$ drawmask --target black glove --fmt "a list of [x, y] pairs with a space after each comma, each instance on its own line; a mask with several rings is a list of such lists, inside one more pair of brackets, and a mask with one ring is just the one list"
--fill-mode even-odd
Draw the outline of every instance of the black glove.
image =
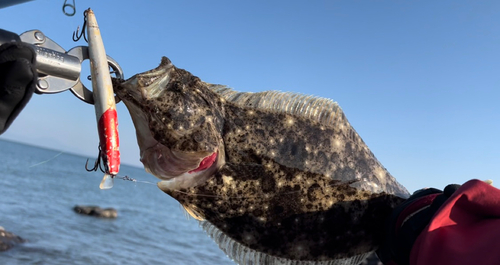
[[[34, 91], [37, 80], [37, 73], [35, 68], [36, 56], [35, 52], [30, 46], [19, 41], [19, 37], [13, 33], [8, 32], [0, 29], [0, 40], [4, 39], [4, 43], [0, 47], [0, 135], [6, 130], [29, 101]], [[7, 36], [16, 41], [5, 41]]]
[[404, 202], [395, 209], [389, 218], [386, 223], [386, 236], [385, 241], [381, 247], [377, 251], [377, 255], [384, 264], [408, 265], [410, 256], [411, 250], [417, 238], [423, 230], [430, 222], [436, 212], [444, 203], [461, 185], [452, 184], [445, 187], [444, 191], [432, 188], [417, 191]]

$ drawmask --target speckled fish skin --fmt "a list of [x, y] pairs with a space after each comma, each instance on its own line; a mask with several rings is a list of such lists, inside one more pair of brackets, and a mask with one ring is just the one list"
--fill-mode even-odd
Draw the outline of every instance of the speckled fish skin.
[[[250, 250], [286, 260], [320, 262], [359, 256], [374, 250], [382, 240], [383, 222], [395, 206], [402, 202], [408, 193], [377, 160], [351, 126], [336, 103], [327, 100], [302, 96], [308, 103], [303, 105], [317, 112], [304, 115], [299, 111], [282, 111], [273, 109], [273, 98], [282, 97], [278, 92], [237, 93], [222, 86], [208, 84], [184, 70], [176, 68], [166, 57], [158, 68], [135, 76], [124, 82], [115, 84], [115, 91], [128, 107], [136, 128], [141, 157], [147, 171], [163, 180], [158, 185], [163, 191], [179, 201], [190, 214], [200, 220], [208, 221], [226, 236]], [[217, 158], [214, 164], [201, 172], [191, 173], [205, 157], [217, 152]], [[328, 115], [332, 117], [328, 123], [323, 116]], [[271, 100], [267, 104], [261, 100]], [[283, 97], [276, 101], [283, 102]]]

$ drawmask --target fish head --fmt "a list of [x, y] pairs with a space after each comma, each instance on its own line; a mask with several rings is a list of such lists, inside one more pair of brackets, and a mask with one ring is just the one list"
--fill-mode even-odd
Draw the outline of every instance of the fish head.
[[223, 162], [224, 152], [221, 135], [223, 121], [220, 98], [206, 87], [206, 83], [202, 82], [199, 78], [182, 69], [176, 68], [168, 58], [164, 57], [160, 65], [154, 69], [134, 76], [124, 82], [114, 85], [115, 93], [126, 105], [132, 118], [136, 131], [137, 140], [140, 150], [140, 159], [147, 171], [160, 179], [170, 181], [174, 188], [188, 188], [203, 182], [212, 175]]

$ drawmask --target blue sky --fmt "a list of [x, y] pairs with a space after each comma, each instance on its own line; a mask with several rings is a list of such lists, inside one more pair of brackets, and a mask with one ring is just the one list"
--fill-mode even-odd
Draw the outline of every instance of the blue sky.
[[[304, 93], [333, 99], [339, 103], [350, 122], [384, 166], [410, 191], [427, 186], [442, 188], [449, 183], [462, 183], [472, 178], [490, 179], [499, 184], [500, 132], [499, 118], [500, 80], [500, 2], [494, 1], [203, 1], [76, 1], [77, 14], [70, 18], [61, 12], [63, 1], [38, 0], [0, 10], [0, 28], [18, 33], [37, 28], [66, 49], [87, 43], [71, 41], [72, 32], [82, 23], [84, 9], [91, 7], [96, 14], [107, 53], [121, 65], [127, 77], [157, 67], [162, 56], [168, 56], [177, 67], [184, 68], [208, 82], [228, 85], [240, 91], [280, 90]], [[93, 106], [81, 102], [68, 91], [57, 95], [35, 95], [8, 132], [0, 137], [79, 154], [94, 158], [97, 154], [98, 137]], [[134, 129], [125, 106], [120, 102], [118, 109], [122, 163], [140, 166]]]

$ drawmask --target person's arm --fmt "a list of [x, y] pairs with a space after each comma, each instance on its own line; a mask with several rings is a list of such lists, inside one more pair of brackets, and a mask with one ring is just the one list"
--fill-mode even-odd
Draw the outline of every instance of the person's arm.
[[442, 191], [434, 189], [419, 190], [404, 203], [395, 209], [387, 224], [386, 243], [376, 252], [385, 265], [420, 265], [435, 264], [446, 265], [485, 264], [500, 264], [500, 252], [496, 251], [496, 242], [500, 236], [500, 190], [482, 181], [476, 180], [471, 180], [462, 185], [449, 185]]
[[28, 45], [21, 42], [17, 34], [0, 29], [0, 43], [4, 43], [0, 47], [0, 134], [6, 131], [18, 115], [27, 104], [35, 90], [35, 86], [37, 81], [37, 73], [35, 68], [36, 60], [36, 55], [33, 49]]

